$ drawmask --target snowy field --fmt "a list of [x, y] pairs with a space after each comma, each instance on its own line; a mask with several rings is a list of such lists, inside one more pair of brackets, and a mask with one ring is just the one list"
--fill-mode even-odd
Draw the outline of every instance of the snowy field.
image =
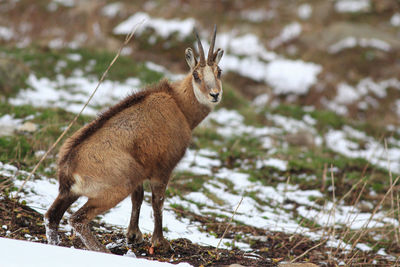
[[[345, 227], [355, 231], [371, 230], [385, 227], [399, 228], [399, 220], [389, 211], [375, 208], [376, 202], [363, 201], [362, 205], [351, 205], [342, 199], [335, 199], [335, 192], [332, 186], [327, 189], [334, 199], [329, 201], [321, 188], [303, 189], [301, 184], [292, 184], [288, 172], [290, 155], [286, 158], [281, 155], [290, 150], [291, 143], [282, 137], [306, 133], [314, 149], [329, 150], [337, 156], [352, 159], [363, 159], [374, 167], [393, 173], [393, 181], [400, 172], [400, 140], [395, 137], [387, 138], [386, 143], [350, 125], [345, 125], [322, 132], [318, 127], [318, 122], [312, 115], [315, 110], [313, 106], [301, 107], [305, 115], [299, 119], [265, 110], [265, 105], [279, 106], [278, 100], [271, 101], [270, 95], [264, 94], [256, 98], [250, 106], [269, 124], [261, 126], [247, 122], [245, 114], [233, 109], [221, 108], [212, 112], [198, 128], [215, 132], [222, 140], [212, 140], [213, 146], [197, 149], [190, 148], [175, 170], [179, 174], [185, 173], [205, 178], [201, 190], [166, 198], [163, 218], [164, 234], [169, 239], [186, 238], [197, 244], [217, 247], [220, 239], [211, 233], [204, 231], [200, 222], [178, 216], [173, 207], [179, 206], [197, 215], [215, 215], [217, 221], [222, 223], [232, 216], [240, 201], [241, 203], [233, 219], [239, 224], [291, 234], [300, 234], [316, 241], [327, 238], [327, 247], [351, 250], [353, 244], [344, 242], [339, 235], [325, 233], [327, 229], [339, 230]], [[276, 97], [289, 95], [293, 98], [306, 96], [317, 83], [324, 68], [321, 64], [288, 57], [273, 51], [299, 37], [305, 30], [300, 22], [289, 23], [268, 43], [263, 42], [253, 33], [240, 34], [235, 30], [218, 33], [216, 46], [224, 49], [225, 53], [220, 66], [226, 73], [230, 72], [267, 86]], [[78, 113], [98, 82], [97, 78], [86, 73], [94, 66], [93, 62], [76, 69], [68, 76], [60, 73], [53, 77], [39, 77], [34, 73], [30, 73], [26, 81], [27, 86], [7, 101], [14, 106], [29, 105], [39, 108], [57, 107], [73, 113]], [[84, 259], [96, 266], [125, 265], [167, 266], [169, 264], [136, 259], [131, 252], [123, 257], [0, 238], [0, 249], [11, 251], [0, 260], [8, 266], [81, 266]], [[326, 99], [323, 107], [343, 116], [349, 114], [348, 105], [356, 102], [360, 110], [366, 110], [388, 95], [388, 88], [400, 91], [400, 80], [396, 77], [379, 81], [369, 77], [364, 77], [357, 83], [340, 82], [337, 86], [337, 93], [333, 100]], [[155, 42], [159, 37], [166, 39], [176, 35], [179, 40], [183, 40], [192, 34], [196, 22], [193, 18], [169, 20], [153, 17], [144, 12], [137, 12], [115, 27], [112, 32], [117, 35], [128, 34], [139, 22], [146, 20], [143, 26], [137, 33], [139, 37], [147, 28], [155, 32], [149, 43]], [[131, 93], [142, 90], [144, 82], [135, 77], [127, 77], [122, 81], [105, 80], [83, 114], [93, 116]], [[56, 177], [37, 173], [35, 177], [25, 185], [22, 196], [28, 205], [43, 215], [59, 193]], [[256, 140], [265, 153], [254, 161], [242, 160], [239, 166], [227, 168], [220, 155], [226, 140], [243, 139]], [[378, 50], [382, 53], [392, 51], [391, 45], [382, 40], [361, 38], [350, 36], [330, 45], [326, 53], [338, 54], [346, 50], [360, 47]], [[100, 218], [102, 222], [122, 228], [128, 227], [131, 211], [131, 200], [127, 198]], [[2, 114], [0, 120], [1, 136], [10, 136], [17, 132], [24, 131], [22, 127], [35, 118], [36, 113], [22, 119], [12, 114]], [[369, 0], [335, 1], [334, 8], [337, 13], [368, 12], [371, 5]], [[16, 176], [27, 177], [29, 168], [19, 168], [14, 164], [5, 161], [0, 163], [0, 176], [12, 178], [16, 188], [24, 182]], [[145, 192], [145, 200], [141, 209], [140, 228], [144, 233], [151, 233], [153, 228], [153, 218], [149, 192]], [[251, 250], [249, 240], [258, 238], [249, 234], [239, 241], [226, 238], [220, 243], [223, 248], [237, 247], [243, 250]], [[179, 80], [183, 75], [169, 72], [165, 67], [149, 61], [145, 63], [147, 69], [160, 73], [171, 80]], [[242, 18], [257, 22], [274, 17], [274, 13], [254, 11], [242, 13]], [[253, 172], [272, 169], [271, 173], [280, 183], [268, 185], [254, 177]], [[106, 6], [100, 11], [106, 16], [112, 18], [122, 10], [121, 4], [117, 2]], [[298, 20], [306, 20], [314, 13], [310, 5], [304, 3], [298, 10]], [[0, 39], [7, 40], [13, 39], [13, 30], [0, 26]], [[305, 172], [298, 175], [304, 182], [311, 183], [322, 178]], [[52, 1], [49, 9], [76, 4], [72, 1]], [[337, 166], [327, 166], [328, 179], [334, 178], [340, 171]], [[354, 246], [361, 251], [373, 251], [373, 245], [360, 242]], [[398, 12], [389, 20], [395, 28], [400, 25]], [[72, 211], [76, 211], [86, 201], [82, 198], [73, 204]], [[81, 57], [80, 53], [70, 53], [68, 59], [79, 62]], [[305, 224], [300, 218], [311, 218], [318, 229]], [[61, 59], [54, 66], [56, 71], [65, 67], [67, 63]], [[379, 248], [377, 254], [393, 259], [383, 248]], [[389, 125], [387, 129], [400, 136], [400, 131], [394, 126]], [[69, 225], [64, 224], [60, 227], [69, 234], [71, 229]], [[367, 195], [376, 196], [374, 189], [368, 189]], [[39, 150], [34, 152], [39, 158], [45, 151]], [[400, 101], [397, 101], [397, 113], [400, 118]], [[207, 39], [202, 42], [208, 51]], [[207, 36], [207, 32], [199, 30], [202, 36]], [[57, 262], [61, 257], [69, 260]], [[377, 240], [384, 237], [376, 234]], [[57, 167], [53, 163], [51, 172]], [[177, 266], [191, 266], [186, 263]], [[243, 154], [248, 152], [244, 146]]]
[[120, 266], [122, 267], [127, 266], [147, 266], [151, 267], [176, 266], [186, 267], [191, 265], [186, 263], [182, 263], [175, 265], [155, 261], [151, 261], [143, 259], [136, 259], [134, 255], [124, 257], [115, 255], [89, 251], [72, 249], [63, 247], [47, 245], [31, 242], [2, 238], [0, 238], [0, 249], [8, 252], [2, 255], [2, 265], [9, 267], [19, 267], [23, 266], [40, 267], [51, 267], [58, 266], [62, 267], [77, 266], [95, 266], [99, 267]]

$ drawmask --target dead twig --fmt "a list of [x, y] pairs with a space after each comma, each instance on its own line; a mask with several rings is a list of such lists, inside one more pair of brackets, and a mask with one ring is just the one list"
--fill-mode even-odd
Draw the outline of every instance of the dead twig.
[[126, 37], [124, 43], [120, 47], [117, 53], [101, 77], [97, 85], [88, 99], [80, 111], [72, 120], [67, 127], [54, 143], [50, 147], [35, 166], [28, 176], [21, 185], [16, 193], [15, 197], [18, 197], [19, 194], [28, 181], [30, 180], [39, 167], [49, 154], [56, 146], [70, 129], [72, 126], [83, 112], [93, 97], [104, 80], [109, 71], [119, 57], [123, 48], [127, 45], [134, 35], [139, 26], [140, 26], [144, 23], [144, 19], [143, 21], [136, 25], [132, 30]]
[[216, 253], [218, 249], [220, 245], [220, 244], [225, 236], [232, 222], [234, 217], [236, 214], [238, 209], [242, 202], [244, 198], [243, 196], [242, 196], [234, 212], [231, 217], [229, 222], [220, 240], [219, 241], [215, 250]]

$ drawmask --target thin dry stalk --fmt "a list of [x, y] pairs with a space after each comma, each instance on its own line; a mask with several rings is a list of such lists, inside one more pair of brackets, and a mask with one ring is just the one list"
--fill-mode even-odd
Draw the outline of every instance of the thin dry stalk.
[[0, 184], [0, 191], [2, 191], [9, 187], [9, 182], [10, 184], [11, 178], [9, 177], [3, 177], [1, 178], [5, 178], [4, 181], [3, 180]]
[[397, 218], [400, 223], [400, 208], [399, 199], [399, 195], [397, 192], [396, 197], [397, 202], [396, 200], [397, 206], [397, 214], [398, 218]]
[[[363, 180], [359, 180], [356, 184], [354, 184], [350, 190], [341, 198], [338, 201], [339, 204], [341, 202], [345, 199], [350, 195], [352, 191], [356, 189], [362, 181]], [[328, 212], [325, 210], [326, 204], [324, 204], [324, 209], [321, 209], [316, 216], [317, 217], [321, 214], [325, 214]], [[300, 222], [298, 227], [296, 229], [294, 234], [291, 237], [295, 234], [296, 234], [299, 227], [304, 222], [305, 218], [303, 218]], [[296, 247], [301, 244], [304, 240], [302, 239], [293, 247]], [[311, 208], [308, 212], [307, 214], [309, 214], [316, 204], [314, 202]], [[329, 229], [327, 230], [325, 230], [324, 235], [323, 233], [324, 236], [332, 230]], [[317, 222], [314, 219], [312, 227], [313, 226], [315, 226]], [[365, 171], [368, 165], [367, 163], [363, 171]], [[327, 229], [327, 226], [323, 227], [321, 229]], [[314, 230], [320, 230], [315, 228], [314, 228]], [[365, 187], [365, 183], [366, 183], [365, 181], [364, 185]]]
[[[352, 256], [349, 260], [347, 264], [349, 265], [347, 266], [354, 266], [354, 264], [352, 262], [359, 253], [361, 251], [357, 250]], [[380, 240], [378, 241], [373, 245], [372, 246], [373, 249], [375, 247], [382, 241]], [[389, 234], [393, 232], [393, 230], [390, 230], [391, 231], [387, 234]], [[372, 229], [367, 229], [368, 231]], [[398, 258], [396, 261], [397, 263]], [[398, 265], [393, 265], [396, 266]]]
[[[393, 189], [395, 185], [398, 181], [400, 178], [400, 176], [398, 176], [392, 185], [386, 193], [380, 202], [375, 208], [372, 213], [364, 227], [361, 229], [360, 229], [358, 238], [353, 242], [352, 247], [352, 249], [353, 251], [356, 245], [362, 237], [366, 234], [368, 225], [377, 212], [379, 208], [383, 203], [385, 199], [386, 199]], [[354, 236], [355, 236], [358, 234], [356, 233]]]
[[326, 183], [327, 171], [327, 163], [324, 163], [324, 166], [322, 178], [322, 183], [320, 191], [321, 189], [321, 192], [324, 192], [326, 187]]
[[229, 221], [221, 238], [218, 243], [216, 248], [215, 250], [216, 254], [218, 249], [220, 245], [220, 244], [225, 236], [232, 222], [235, 215], [236, 215], [237, 211], [241, 204], [244, 198], [243, 196], [242, 196], [237, 206], [236, 207], [236, 208]]
[[[390, 162], [387, 145], [387, 141], [388, 140], [384, 139], [384, 143], [386, 155], [388, 166], [390, 182], [390, 186], [392, 186], [393, 182], [393, 179], [391, 170], [390, 166]], [[399, 239], [397, 227], [394, 225], [393, 225], [395, 232], [395, 234], [396, 242], [399, 243]], [[391, 209], [394, 210], [394, 202], [393, 189], [391, 192]], [[396, 219], [395, 216], [394, 214], [394, 219]]]
[[123, 48], [127, 45], [134, 35], [139, 26], [140, 26], [144, 23], [144, 19], [143, 21], [136, 25], [132, 30], [126, 37], [124, 43], [120, 47], [116, 55], [111, 62], [107, 68], [104, 72], [96, 87], [93, 91], [89, 98], [84, 105], [79, 113], [72, 120], [67, 127], [54, 143], [51, 146], [41, 158], [19, 188], [15, 196], [16, 198], [26, 184], [32, 177], [42, 163], [65, 135], [83, 112], [97, 91], [99, 87], [104, 80], [109, 71], [119, 57]]
[[297, 257], [290, 261], [290, 263], [293, 263], [307, 254], [314, 249], [322, 245], [328, 241], [328, 239], [326, 239], [324, 240], [312, 247], [308, 249], [303, 253]]
[[[350, 231], [351, 227], [347, 227], [346, 231], [341, 235], [339, 240], [339, 244], [334, 254], [332, 255], [337, 255], [337, 254], [342, 247], [342, 245], [346, 245], [344, 241], [346, 237]], [[355, 202], [356, 203], [358, 203], [359, 199], [360, 199], [363, 192], [366, 186], [367, 182], [368, 181], [364, 181], [363, 187], [361, 189], [359, 193]], [[346, 222], [346, 225], [350, 225], [351, 226], [354, 222], [356, 220], [357, 216], [354, 216], [351, 222], [350, 223], [350, 219], [351, 217], [349, 216]], [[353, 204], [352, 211], [351, 209], [350, 214], [353, 213], [354, 209], [356, 204]], [[362, 181], [361, 179], [360, 181]]]
[[[335, 233], [336, 223], [335, 219], [336, 211], [336, 204], [335, 187], [333, 171], [333, 167], [331, 164], [331, 171], [332, 189], [333, 206], [331, 210], [331, 211], [333, 215], [333, 224], [331, 234], [332, 239], [335, 239], [336, 231]], [[332, 257], [332, 253], [333, 247], [331, 247], [329, 257]]]

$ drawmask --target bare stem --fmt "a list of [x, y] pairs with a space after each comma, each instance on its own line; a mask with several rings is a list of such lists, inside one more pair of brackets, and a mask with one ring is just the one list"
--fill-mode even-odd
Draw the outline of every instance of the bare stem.
[[97, 91], [99, 87], [104, 80], [109, 71], [113, 65], [119, 57], [123, 48], [127, 45], [134, 35], [139, 26], [140, 26], [144, 23], [144, 19], [143, 21], [136, 25], [132, 30], [126, 37], [124, 43], [120, 47], [116, 55], [111, 62], [101, 77], [97, 85], [88, 99], [80, 111], [72, 120], [67, 127], [54, 143], [51, 146], [41, 158], [19, 188], [16, 195], [17, 198], [19, 194], [28, 181], [30, 180], [41, 164], [45, 160], [49, 154], [56, 146], [69, 130], [83, 112]]
[[242, 202], [244, 198], [243, 196], [242, 196], [234, 212], [231, 217], [229, 222], [226, 227], [224, 232], [220, 240], [219, 241], [215, 250], [216, 253], [218, 249], [220, 245], [220, 244], [225, 236], [232, 222], [234, 217], [236, 214], [238, 209]]

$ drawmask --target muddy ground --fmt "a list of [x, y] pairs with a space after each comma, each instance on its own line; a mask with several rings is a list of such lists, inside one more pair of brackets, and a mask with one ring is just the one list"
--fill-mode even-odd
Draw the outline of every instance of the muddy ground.
[[[239, 226], [229, 227], [226, 237], [241, 233], [246, 234], [250, 233], [254, 236], [260, 237], [258, 241], [252, 240], [251, 245], [252, 250], [246, 252], [234, 248], [230, 250], [198, 245], [183, 237], [175, 240], [169, 240], [174, 251], [162, 252], [152, 249], [150, 241], [151, 235], [145, 234], [143, 243], [136, 246], [127, 245], [125, 241], [124, 230], [114, 226], [107, 225], [103, 223], [92, 222], [92, 230], [100, 241], [108, 247], [113, 254], [124, 255], [130, 250], [139, 258], [174, 263], [186, 262], [196, 266], [227, 266], [231, 264], [240, 264], [246, 266], [278, 266], [280, 262], [289, 257], [293, 259], [307, 251], [306, 257], [296, 262], [324, 263], [320, 266], [336, 266], [333, 262], [326, 261], [333, 250], [318, 242], [314, 242], [299, 235], [289, 235], [279, 232], [269, 232], [265, 230], [247, 226]], [[46, 243], [45, 228], [43, 222], [43, 216], [23, 202], [21, 203], [15, 199], [4, 197], [0, 202], [0, 237]], [[385, 259], [359, 252], [359, 254], [347, 254], [348, 259], [354, 257], [354, 264], [361, 266], [372, 266], [378, 263], [382, 266], [391, 266]], [[206, 217], [190, 214], [184, 214], [186, 211], [177, 211], [183, 216], [187, 216], [202, 223], [206, 229], [212, 229], [221, 237], [227, 225], [216, 222], [210, 217]], [[67, 232], [60, 230], [60, 246], [85, 249], [83, 243], [71, 232]]]

